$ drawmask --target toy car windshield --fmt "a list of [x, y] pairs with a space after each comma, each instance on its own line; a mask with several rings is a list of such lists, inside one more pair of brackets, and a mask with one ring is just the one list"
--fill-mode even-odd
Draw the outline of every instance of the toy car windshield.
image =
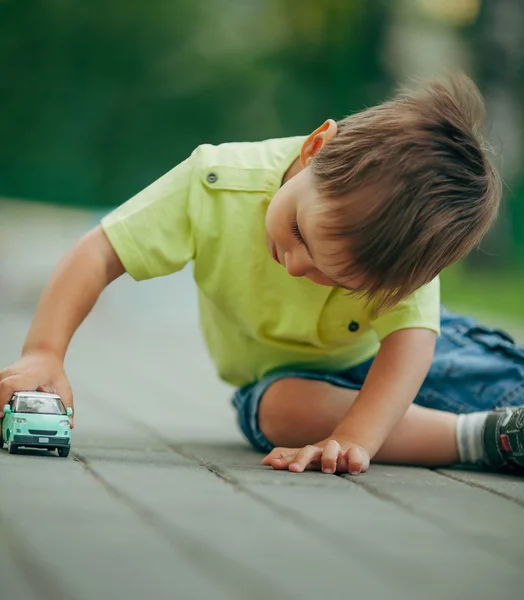
[[14, 405], [12, 408], [13, 412], [20, 413], [34, 413], [45, 414], [66, 415], [66, 410], [61, 400], [54, 398], [47, 398], [33, 397], [27, 396], [29, 397], [19, 397], [14, 401]]

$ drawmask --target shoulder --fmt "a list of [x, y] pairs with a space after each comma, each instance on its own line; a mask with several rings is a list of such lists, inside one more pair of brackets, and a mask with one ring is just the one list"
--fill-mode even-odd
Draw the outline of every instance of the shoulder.
[[418, 314], [423, 314], [427, 312], [440, 312], [440, 276], [438, 276], [418, 289], [409, 296], [404, 299], [391, 309], [391, 312], [413, 311]]
[[255, 142], [234, 142], [217, 145], [203, 144], [196, 149], [194, 154], [196, 174], [205, 186], [215, 189], [246, 190], [261, 191], [274, 189], [279, 186], [284, 173], [300, 152], [305, 136], [281, 138]]
[[423, 328], [432, 330], [439, 334], [440, 330], [440, 278], [438, 276], [387, 311], [377, 315], [373, 307], [374, 318], [372, 320], [374, 328], [381, 340], [394, 331], [410, 328]]

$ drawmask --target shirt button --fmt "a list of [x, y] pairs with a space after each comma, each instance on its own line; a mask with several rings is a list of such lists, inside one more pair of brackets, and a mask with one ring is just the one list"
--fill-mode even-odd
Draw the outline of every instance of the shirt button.
[[352, 321], [348, 326], [348, 330], [351, 332], [355, 332], [358, 331], [359, 327], [359, 325], [356, 321]]
[[208, 183], [212, 184], [217, 182], [218, 178], [218, 176], [216, 173], [212, 172], [211, 172], [209, 173], [208, 173], [206, 178], [208, 182]]

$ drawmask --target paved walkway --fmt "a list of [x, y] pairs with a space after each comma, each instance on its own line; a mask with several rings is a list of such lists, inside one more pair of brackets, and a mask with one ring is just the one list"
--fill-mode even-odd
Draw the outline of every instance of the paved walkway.
[[[277, 472], [259, 466], [261, 456], [250, 450], [238, 433], [229, 401], [230, 389], [217, 381], [198, 332], [195, 298], [189, 271], [177, 276], [137, 285], [126, 277], [112, 285], [73, 341], [66, 367], [76, 394], [77, 419], [72, 456], [67, 460], [34, 451], [15, 456], [0, 451], [0, 596], [3, 600], [234, 599], [238, 600], [384, 598], [390, 600], [519, 598], [524, 588], [524, 480], [476, 472], [375, 466], [361, 478]], [[0, 233], [0, 362], [3, 366], [17, 357], [42, 283], [65, 247], [94, 223], [91, 215], [24, 205], [2, 203]]]

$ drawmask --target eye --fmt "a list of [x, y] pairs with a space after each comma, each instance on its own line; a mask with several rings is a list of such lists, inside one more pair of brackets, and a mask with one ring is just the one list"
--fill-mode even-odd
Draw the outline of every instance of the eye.
[[301, 234], [298, 224], [298, 223], [295, 219], [292, 226], [292, 230], [293, 234], [296, 238], [301, 244], [305, 244]]

